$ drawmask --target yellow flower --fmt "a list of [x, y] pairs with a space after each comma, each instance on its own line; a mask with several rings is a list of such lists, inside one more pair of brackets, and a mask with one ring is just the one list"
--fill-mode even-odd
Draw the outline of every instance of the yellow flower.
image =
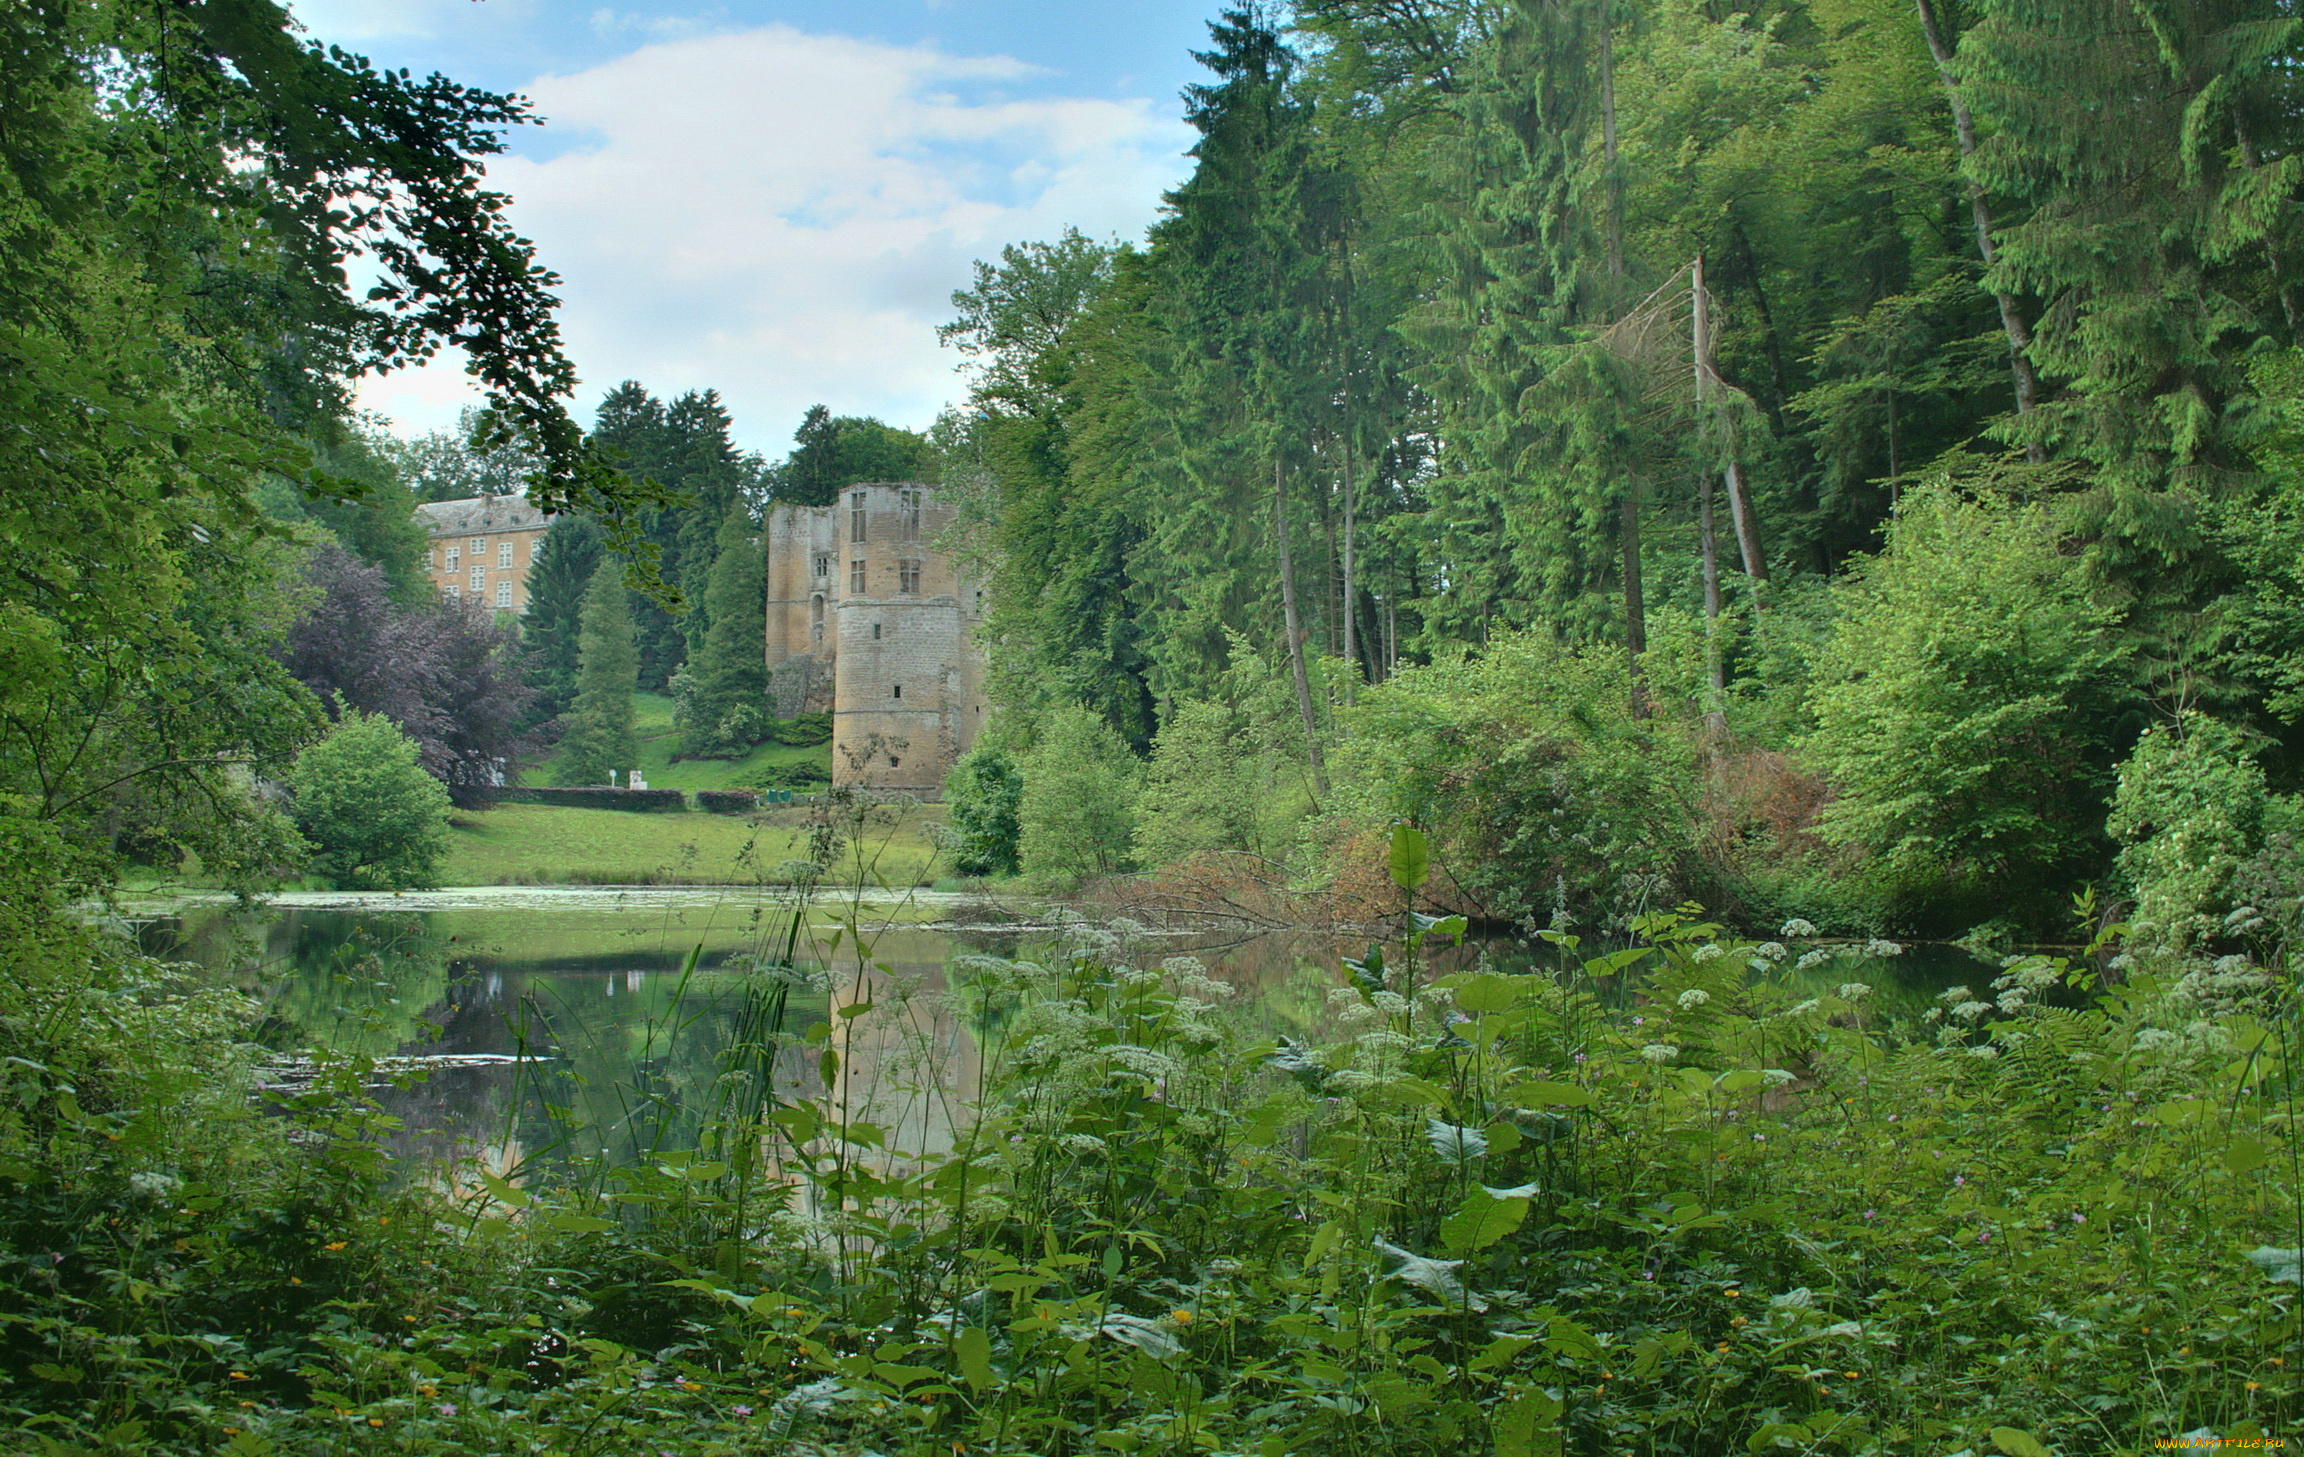
[[252, 1379], [248, 1374], [243, 1371], [235, 1369], [228, 1373], [230, 1379], [243, 1381]]
[[1724, 1354], [1730, 1350], [1730, 1345], [1726, 1342], [1720, 1342], [1715, 1349]]
[[1860, 1373], [1856, 1371], [1850, 1370], [1843, 1373], [1844, 1377], [1848, 1379], [1859, 1379]]
[[1740, 1297], [1740, 1290], [1736, 1288], [1729, 1288], [1724, 1291], [1725, 1296], [1732, 1299]]
[[2258, 1391], [2261, 1387], [2261, 1382], [2251, 1381], [2245, 1384], [2245, 1389], [2252, 1393]]
[[683, 1379], [678, 1383], [682, 1390], [692, 1392], [702, 1390], [701, 1384], [691, 1380]]
[[1188, 1309], [1175, 1309], [1170, 1312], [1170, 1319], [1179, 1325], [1189, 1325], [1196, 1317], [1194, 1312]]
[[1733, 1318], [1730, 1323], [1732, 1327], [1740, 1329], [1748, 1324], [1748, 1319], [1741, 1316]]
[[347, 1248], [347, 1242], [340, 1240], [323, 1245], [324, 1252], [337, 1252]]
[[290, 1284], [300, 1286], [304, 1283], [300, 1277], [293, 1277], [292, 1275]]
[[373, 1427], [381, 1427], [385, 1425], [382, 1419], [370, 1417], [367, 1423]]

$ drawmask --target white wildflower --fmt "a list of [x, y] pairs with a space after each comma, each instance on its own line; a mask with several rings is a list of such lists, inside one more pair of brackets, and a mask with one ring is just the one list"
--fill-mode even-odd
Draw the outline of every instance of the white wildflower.
[[1951, 1015], [1957, 1019], [1973, 1022], [1987, 1012], [1992, 1010], [1992, 1004], [1971, 999], [1964, 1001], [1951, 1008]]
[[1784, 922], [1779, 931], [1779, 935], [1788, 939], [1812, 938], [1818, 934], [1816, 925], [1804, 919], [1795, 917]]
[[1996, 1058], [1999, 1054], [1999, 1050], [1995, 1047], [1988, 1045], [1971, 1046], [1967, 1051], [1969, 1056], [1987, 1060]]
[[1854, 1002], [1872, 995], [1873, 989], [1870, 985], [1859, 982], [1842, 983], [1836, 990], [1836, 995], [1843, 1000]]
[[1145, 1048], [1124, 1044], [1107, 1049], [1108, 1056], [1126, 1070], [1152, 1079], [1164, 1079], [1176, 1076], [1180, 1070], [1179, 1066], [1171, 1057]]
[[1693, 1011], [1710, 1001], [1710, 995], [1706, 990], [1699, 988], [1690, 988], [1680, 993], [1676, 1000], [1678, 1007], [1684, 1011]]
[[2227, 975], [2248, 970], [2250, 965], [2246, 955], [2230, 954], [2217, 959], [2213, 965], [2213, 970], [2218, 973]]
[[1327, 1003], [1334, 1008], [1362, 1005], [1364, 999], [1357, 988], [1350, 986], [1337, 986], [1330, 989], [1326, 996]]
[[1376, 992], [1371, 995], [1370, 1001], [1375, 1010], [1386, 1016], [1398, 1015], [1407, 1012], [1410, 1008], [1410, 1003], [1406, 998], [1395, 992], [1386, 990]]
[[1675, 1044], [1653, 1043], [1642, 1047], [1640, 1055], [1649, 1062], [1660, 1065], [1671, 1062], [1678, 1056], [1680, 1049]]
[[1405, 1034], [1389, 1029], [1377, 1029], [1360, 1035], [1357, 1039], [1359, 1046], [1371, 1052], [1406, 1051], [1413, 1045]]
[[1345, 1095], [1366, 1091], [1380, 1085], [1384, 1080], [1372, 1073], [1355, 1069], [1346, 1069], [1334, 1073], [1327, 1080], [1326, 1087], [1336, 1094]]
[[1788, 948], [1779, 942], [1771, 941], [1757, 946], [1754, 950], [1754, 955], [1772, 962], [1782, 962], [1789, 954]]
[[1716, 959], [1725, 954], [1723, 948], [1715, 943], [1708, 943], [1696, 950], [1693, 956], [1693, 960], [1698, 963], [1706, 962]]
[[1786, 1070], [1778, 1069], [1766, 1069], [1761, 1073], [1768, 1086], [1773, 1087], [1783, 1086], [1796, 1081], [1795, 1075]]
[[181, 1185], [181, 1180], [169, 1174], [153, 1171], [142, 1171], [129, 1176], [129, 1185], [132, 1192], [139, 1196], [156, 1200], [170, 1197]]
[[1781, 1015], [1786, 1018], [1796, 1018], [1808, 1015], [1818, 1010], [1821, 1004], [1819, 999], [1812, 998], [1795, 1005]]
[[2141, 1051], [2161, 1051], [2179, 1046], [2182, 1039], [2172, 1032], [2158, 1028], [2146, 1028], [2135, 1035], [2134, 1046]]
[[2021, 987], [2011, 987], [2000, 994], [1996, 1001], [1999, 1010], [2005, 1014], [2012, 1014], [2027, 1005], [2028, 997]]
[[1866, 955], [1877, 958], [1892, 958], [1904, 954], [1905, 947], [1899, 943], [1874, 936], [1868, 940], [1864, 949]]
[[1833, 959], [1834, 953], [1826, 949], [1818, 948], [1803, 953], [1795, 964], [1796, 970], [1807, 971]]
[[1375, 1007], [1368, 1005], [1365, 1001], [1355, 998], [1350, 1004], [1343, 1007], [1336, 1015], [1338, 1023], [1348, 1027], [1378, 1020], [1381, 1015]]
[[1063, 1146], [1074, 1153], [1091, 1154], [1105, 1152], [1107, 1145], [1103, 1139], [1095, 1135], [1083, 1132], [1075, 1132], [1064, 1135], [1061, 1140]]

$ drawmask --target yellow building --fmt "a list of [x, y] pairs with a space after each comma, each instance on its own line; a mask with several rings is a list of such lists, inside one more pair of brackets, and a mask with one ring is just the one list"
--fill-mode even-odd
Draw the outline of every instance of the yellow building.
[[950, 555], [929, 545], [953, 516], [929, 485], [874, 482], [846, 487], [833, 506], [772, 509], [764, 536], [767, 582], [767, 661], [774, 712], [787, 719], [806, 711], [833, 713], [833, 781], [939, 796], [945, 774], [981, 731], [987, 717], [984, 656], [974, 637], [982, 621], [984, 594]]
[[492, 608], [524, 612], [528, 601], [526, 577], [549, 524], [549, 517], [520, 496], [485, 496], [419, 505], [416, 516], [430, 534], [430, 571], [433, 582], [445, 597], [476, 600]]

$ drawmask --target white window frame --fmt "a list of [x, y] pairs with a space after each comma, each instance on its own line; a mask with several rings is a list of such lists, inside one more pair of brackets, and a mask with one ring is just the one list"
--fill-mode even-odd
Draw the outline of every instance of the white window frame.
[[868, 533], [867, 492], [857, 490], [851, 494], [851, 544], [860, 544], [866, 542]]
[[508, 579], [498, 581], [495, 591], [495, 606], [501, 609], [508, 609], [514, 606], [513, 597], [513, 583]]
[[496, 565], [501, 569], [508, 569], [514, 566], [514, 555], [515, 545], [512, 539], [507, 538], [499, 543]]
[[476, 595], [484, 593], [487, 585], [487, 568], [484, 562], [470, 567], [468, 573], [469, 589]]

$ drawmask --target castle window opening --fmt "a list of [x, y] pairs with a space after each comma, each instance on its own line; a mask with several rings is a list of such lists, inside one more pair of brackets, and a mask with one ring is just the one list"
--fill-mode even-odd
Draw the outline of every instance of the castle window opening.
[[469, 554], [476, 559], [484, 554], [486, 545], [485, 537], [472, 537], [469, 543]]
[[510, 568], [514, 566], [514, 541], [507, 539], [499, 543], [497, 557], [497, 565], [501, 568]]
[[903, 595], [919, 595], [922, 562], [916, 559], [904, 559], [899, 562], [899, 592]]
[[888, 759], [889, 767], [894, 768], [900, 767], [900, 761], [897, 756], [890, 755]]
[[452, 573], [459, 570], [460, 556], [460, 549], [454, 546], [446, 548], [445, 557], [445, 570]]
[[447, 599], [452, 601], [460, 599], [461, 589], [459, 585], [454, 583], [449, 583], [443, 588]]
[[974, 591], [974, 612], [981, 617], [983, 611], [984, 599], [983, 590], [979, 588]]
[[892, 698], [901, 700], [902, 695], [902, 689], [901, 684], [892, 685]]
[[851, 494], [851, 543], [863, 543], [867, 538], [866, 492], [858, 491]]
[[917, 539], [920, 532], [921, 492], [914, 490], [899, 491], [901, 535], [906, 539]]
[[881, 640], [883, 633], [883, 625], [875, 622], [872, 626], [872, 638], [875, 640]]
[[503, 581], [498, 583], [495, 594], [495, 605], [500, 608], [509, 608], [513, 606], [513, 591], [512, 584], [508, 581]]
[[861, 559], [852, 561], [850, 565], [849, 588], [850, 594], [862, 595], [866, 588], [866, 563]]
[[469, 570], [469, 583], [471, 590], [477, 593], [484, 591], [487, 583], [487, 569], [485, 564], [475, 564]]
[[813, 574], [815, 578], [821, 581], [829, 579], [831, 574], [831, 565], [832, 559], [829, 553], [821, 553], [815, 555], [813, 559]]

